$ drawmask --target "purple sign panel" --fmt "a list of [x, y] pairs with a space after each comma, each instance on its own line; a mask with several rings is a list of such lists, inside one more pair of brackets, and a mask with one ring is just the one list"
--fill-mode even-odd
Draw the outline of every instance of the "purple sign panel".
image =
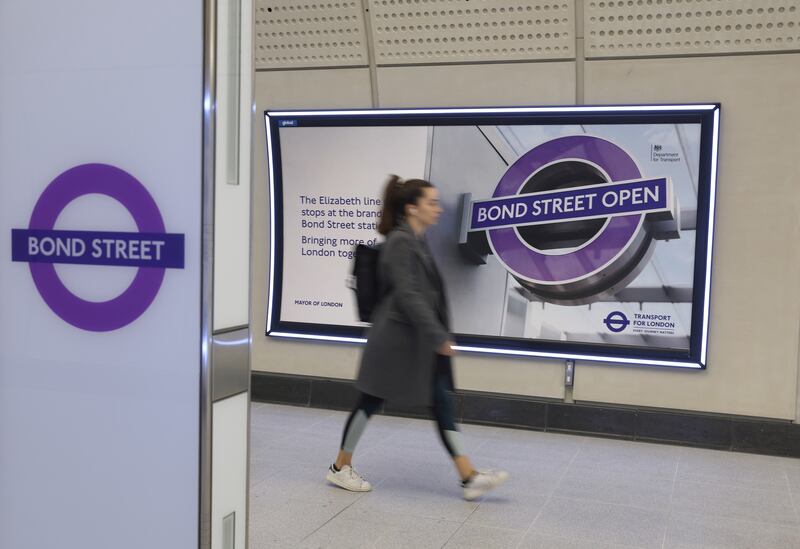
[[605, 217], [634, 213], [645, 213], [669, 210], [668, 197], [670, 191], [668, 178], [643, 179], [619, 183], [586, 186], [555, 191], [547, 191], [518, 195], [508, 198], [473, 201], [471, 230], [519, 226]]
[[183, 268], [184, 235], [167, 233], [146, 233], [83, 231], [12, 229], [12, 260], [22, 262], [59, 263], [72, 264], [173, 268]]
[[[166, 232], [165, 225], [157, 205], [145, 187], [134, 177], [121, 169], [105, 164], [84, 164], [63, 172], [48, 185], [34, 207], [27, 229], [12, 229], [12, 261], [28, 262], [34, 283], [41, 297], [52, 311], [69, 324], [88, 331], [103, 332], [119, 329], [133, 322], [147, 310], [157, 295], [167, 268], [184, 268], [184, 235]], [[71, 201], [88, 194], [102, 194], [116, 200], [125, 207], [134, 219], [139, 232], [81, 231], [54, 230], [59, 215]], [[56, 263], [137, 267], [138, 271], [128, 288], [115, 298], [102, 302], [84, 300], [71, 292], [60, 279], [54, 267]]]

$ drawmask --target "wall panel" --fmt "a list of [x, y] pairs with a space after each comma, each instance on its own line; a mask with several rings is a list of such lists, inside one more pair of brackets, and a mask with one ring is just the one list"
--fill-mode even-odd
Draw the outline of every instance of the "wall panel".
[[[202, 494], [200, 452], [205, 439], [201, 430], [202, 388], [203, 246], [204, 6], [203, 1], [71, 1], [0, 1], [0, 285], [0, 547], [18, 549], [65, 547], [130, 549], [199, 547]], [[52, 229], [63, 231], [123, 232], [134, 242], [166, 242], [164, 233], [178, 235], [182, 244], [172, 249], [173, 268], [163, 269], [150, 262], [131, 267], [111, 264], [45, 264], [47, 289], [36, 282], [32, 263], [12, 261], [12, 230], [30, 227], [37, 204], [53, 209]], [[100, 260], [115, 258], [108, 250]]]
[[360, 0], [338, 1], [296, 0], [256, 0], [255, 15], [255, 67], [259, 69], [348, 66], [366, 66], [368, 62], [364, 19]]
[[546, 104], [572, 104], [575, 100], [575, 62], [548, 62], [543, 63], [486, 64], [401, 67], [381, 67], [377, 68], [378, 96], [381, 107], [450, 106], [466, 106], [485, 105], [492, 106]]
[[559, 59], [573, 59], [575, 54], [575, 35], [574, 2], [563, 0], [490, 0], [469, 3], [461, 0], [427, 0], [423, 2], [388, 0], [373, 0], [370, 18], [376, 63], [380, 65], [478, 62]]
[[617, 0], [599, 1], [584, 1], [585, 58], [639, 56], [667, 56], [755, 52], [800, 51], [800, 6], [796, 0], [731, 0], [723, 2], [716, 0]]

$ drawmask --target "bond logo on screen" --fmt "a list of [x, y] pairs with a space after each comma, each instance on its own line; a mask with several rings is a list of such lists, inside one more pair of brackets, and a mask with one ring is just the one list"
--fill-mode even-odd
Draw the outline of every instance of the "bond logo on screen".
[[490, 251], [521, 285], [546, 301], [559, 304], [575, 304], [590, 303], [620, 290], [637, 276], [652, 251], [653, 239], [679, 237], [677, 202], [670, 177], [643, 177], [633, 157], [611, 141], [594, 136], [580, 135], [557, 138], [529, 150], [510, 166], [499, 181], [491, 199], [472, 201], [468, 231], [486, 234]]
[[[48, 185], [36, 203], [27, 229], [12, 229], [12, 261], [27, 262], [37, 290], [50, 309], [69, 324], [88, 331], [103, 332], [119, 329], [133, 322], [147, 310], [158, 293], [167, 268], [184, 268], [184, 234], [167, 233], [160, 211], [146, 188], [134, 177], [121, 169], [105, 164], [84, 164], [63, 172]], [[137, 225], [138, 232], [59, 230], [54, 229], [58, 216], [70, 202], [82, 196], [93, 193], [105, 195], [117, 201], [127, 209]], [[57, 263], [109, 266], [129, 266], [139, 268], [129, 287], [115, 298], [102, 302], [87, 301], [75, 295], [64, 285], [53, 266]]]

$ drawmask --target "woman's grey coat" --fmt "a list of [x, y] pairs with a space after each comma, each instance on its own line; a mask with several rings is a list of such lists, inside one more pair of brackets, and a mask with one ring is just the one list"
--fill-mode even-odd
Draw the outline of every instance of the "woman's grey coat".
[[[432, 405], [433, 397], [432, 393], [436, 361], [436, 350], [446, 341], [451, 339], [449, 332], [449, 315], [443, 283], [426, 243], [415, 235], [407, 224], [403, 223], [389, 233], [381, 251], [378, 270], [381, 282], [388, 294], [381, 301], [373, 316], [373, 325], [368, 334], [368, 341], [363, 353], [356, 386], [361, 392], [407, 405]], [[448, 371], [450, 389], [452, 390], [452, 373]]]

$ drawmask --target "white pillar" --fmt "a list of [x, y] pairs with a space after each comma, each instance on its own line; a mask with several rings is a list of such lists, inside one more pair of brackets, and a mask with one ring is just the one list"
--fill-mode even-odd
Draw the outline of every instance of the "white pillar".
[[[201, 475], [201, 446], [205, 465], [211, 450], [200, 418], [209, 419], [207, 350], [210, 333], [210, 268], [201, 276], [210, 236], [203, 229], [204, 183], [214, 179], [204, 175], [204, 145], [210, 138], [203, 116], [211, 111], [204, 86], [205, 3], [186, 0], [87, 0], [80, 2], [7, 0], [0, 5], [0, 215], [0, 547], [18, 549], [52, 547], [139, 549], [146, 547], [192, 548], [208, 542], [199, 531], [209, 517], [200, 496], [208, 493], [209, 475]], [[45, 237], [70, 244], [48, 256], [30, 254]], [[10, 249], [13, 242], [34, 242], [29, 249]], [[87, 245], [80, 255], [76, 239]]]

